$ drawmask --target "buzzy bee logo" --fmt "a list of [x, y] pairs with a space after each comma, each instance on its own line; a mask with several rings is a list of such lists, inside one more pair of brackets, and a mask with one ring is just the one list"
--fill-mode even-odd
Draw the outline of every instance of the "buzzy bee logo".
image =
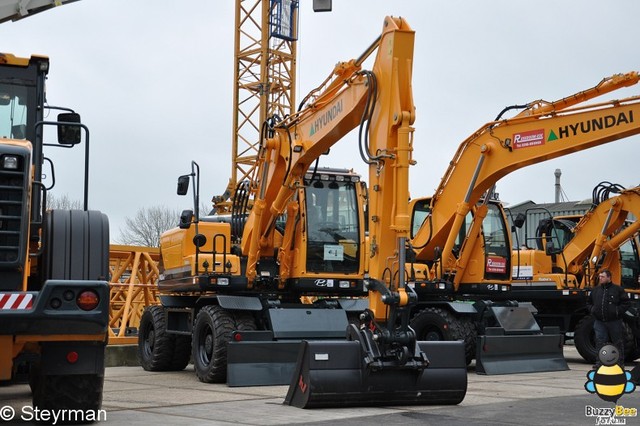
[[615, 408], [598, 408], [590, 406], [585, 406], [585, 417], [596, 417], [596, 425], [607, 424], [626, 424], [626, 417], [637, 417], [637, 408], [626, 408], [617, 404], [618, 399], [626, 393], [630, 393], [634, 391], [636, 386], [631, 380], [631, 374], [618, 365], [619, 357], [618, 349], [614, 346], [610, 345], [606, 345], [600, 351], [598, 355], [601, 364], [597, 369], [589, 371], [587, 375], [588, 380], [584, 386], [587, 392], [597, 394], [602, 400], [615, 403]]

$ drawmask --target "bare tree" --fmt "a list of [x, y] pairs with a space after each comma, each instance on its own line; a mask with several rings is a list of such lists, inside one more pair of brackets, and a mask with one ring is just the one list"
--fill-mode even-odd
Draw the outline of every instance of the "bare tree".
[[141, 208], [136, 214], [134, 218], [125, 218], [125, 228], [120, 230], [120, 236], [119, 241], [121, 244], [151, 247], [159, 247], [160, 234], [176, 226], [179, 220], [179, 212], [162, 206], [155, 206], [148, 208]]
[[67, 194], [62, 195], [57, 197], [50, 193], [47, 193], [47, 197], [46, 201], [47, 209], [76, 210], [82, 210], [84, 207], [83, 203], [79, 200], [71, 200]]

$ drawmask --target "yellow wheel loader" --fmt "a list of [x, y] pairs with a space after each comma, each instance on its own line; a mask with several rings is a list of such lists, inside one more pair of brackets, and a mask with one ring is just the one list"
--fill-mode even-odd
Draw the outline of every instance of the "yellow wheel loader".
[[[28, 381], [33, 392], [33, 405], [39, 409], [55, 410], [66, 409], [80, 410], [87, 415], [101, 407], [104, 375], [104, 359], [109, 313], [108, 263], [109, 255], [109, 232], [107, 216], [99, 212], [87, 210], [88, 178], [88, 162], [85, 163], [85, 210], [46, 210], [46, 194], [55, 184], [55, 179], [47, 186], [43, 180], [43, 164], [49, 164], [50, 176], [55, 176], [52, 161], [44, 155], [44, 146], [70, 148], [82, 142], [82, 129], [85, 134], [84, 143], [88, 160], [88, 130], [80, 121], [80, 116], [69, 109], [49, 106], [45, 98], [45, 82], [49, 69], [49, 60], [45, 57], [18, 58], [10, 54], [0, 54], [0, 348], [0, 382]], [[58, 144], [46, 143], [44, 127], [57, 127]], [[55, 109], [64, 109], [56, 121], [45, 121], [46, 114]]]

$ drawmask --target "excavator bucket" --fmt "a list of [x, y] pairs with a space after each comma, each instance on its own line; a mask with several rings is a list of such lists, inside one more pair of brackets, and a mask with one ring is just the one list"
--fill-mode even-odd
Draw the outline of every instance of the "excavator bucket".
[[460, 403], [465, 397], [467, 386], [467, 373], [463, 342], [418, 342], [419, 349], [427, 356], [429, 362], [428, 367], [422, 369], [400, 368], [373, 368], [367, 364], [367, 355], [359, 341], [303, 341], [291, 383], [284, 403], [301, 408], [364, 406], [433, 405], [451, 405]]
[[476, 373], [490, 375], [569, 370], [568, 365], [564, 357], [563, 350], [564, 339], [558, 327], [545, 327], [542, 333], [529, 309], [525, 307], [494, 307], [488, 308], [493, 312], [499, 326], [486, 328], [484, 335], [478, 336], [476, 350]]

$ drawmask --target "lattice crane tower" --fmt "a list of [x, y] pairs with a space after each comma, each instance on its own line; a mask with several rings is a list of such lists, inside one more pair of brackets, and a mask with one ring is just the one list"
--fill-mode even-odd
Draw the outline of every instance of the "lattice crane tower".
[[295, 107], [296, 46], [298, 19], [298, 0], [236, 0], [235, 29], [235, 67], [234, 72], [232, 166], [231, 177], [225, 193], [221, 196], [215, 196], [212, 201], [218, 213], [230, 212], [231, 204], [228, 200], [233, 194], [239, 182], [246, 180], [253, 181], [260, 144], [262, 124], [269, 118], [275, 115], [281, 118], [292, 113]]

